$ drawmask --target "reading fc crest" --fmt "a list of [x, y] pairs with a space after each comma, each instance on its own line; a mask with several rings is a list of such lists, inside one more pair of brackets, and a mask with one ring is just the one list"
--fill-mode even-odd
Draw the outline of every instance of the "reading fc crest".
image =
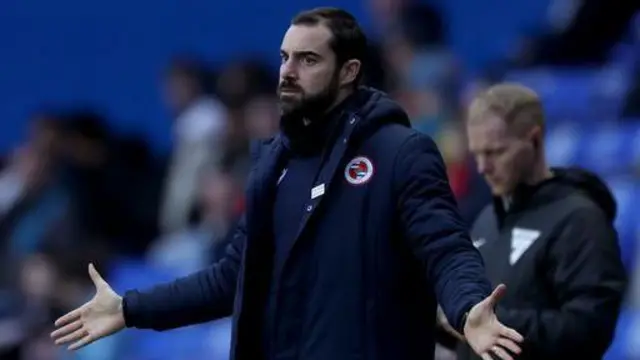
[[345, 178], [350, 184], [355, 185], [360, 185], [364, 184], [370, 180], [373, 175], [374, 171], [374, 167], [371, 161], [366, 157], [360, 156], [353, 159], [346, 165], [344, 173]]

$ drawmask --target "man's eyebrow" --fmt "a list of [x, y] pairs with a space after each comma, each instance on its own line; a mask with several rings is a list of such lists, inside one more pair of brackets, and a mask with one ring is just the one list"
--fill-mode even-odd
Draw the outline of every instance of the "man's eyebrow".
[[291, 55], [295, 56], [299, 57], [310, 56], [318, 58], [322, 58], [323, 57], [319, 54], [315, 52], [310, 50], [300, 51], [294, 51], [290, 54], [286, 51], [282, 49], [280, 51], [281, 56], [282, 55], [286, 55], [291, 56]]

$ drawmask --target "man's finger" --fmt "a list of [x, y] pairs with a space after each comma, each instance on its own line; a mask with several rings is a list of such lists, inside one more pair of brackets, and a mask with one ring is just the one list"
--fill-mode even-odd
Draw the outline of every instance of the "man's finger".
[[513, 329], [507, 327], [501, 324], [500, 334], [501, 336], [512, 340], [518, 343], [520, 343], [524, 341], [524, 337], [519, 333]]
[[65, 344], [73, 342], [80, 340], [86, 336], [89, 335], [87, 331], [82, 327], [71, 333], [56, 340], [55, 343], [57, 345]]
[[73, 351], [77, 350], [90, 344], [93, 340], [91, 336], [87, 334], [87, 335], [82, 338], [68, 347], [68, 350]]
[[483, 360], [493, 360], [493, 358], [488, 353], [484, 353], [480, 355]]
[[489, 302], [491, 306], [491, 307], [495, 307], [498, 303], [504, 296], [506, 293], [506, 285], [502, 284], [500, 284], [494, 289], [492, 293], [489, 297]]
[[496, 346], [493, 347], [491, 351], [498, 357], [501, 359], [506, 360], [513, 360], [513, 357], [506, 352], [502, 347], [496, 345]]
[[51, 333], [51, 338], [56, 339], [71, 333], [81, 328], [82, 328], [82, 322], [80, 321], [75, 321], [73, 322], [68, 324], [56, 330]]
[[60, 327], [70, 323], [79, 319], [80, 319], [82, 311], [82, 308], [78, 308], [66, 314], [55, 321], [55, 325], [56, 327]]
[[520, 354], [521, 352], [521, 348], [515, 343], [511, 340], [506, 338], [499, 338], [497, 342], [501, 346], [507, 349], [511, 352], [515, 354]]

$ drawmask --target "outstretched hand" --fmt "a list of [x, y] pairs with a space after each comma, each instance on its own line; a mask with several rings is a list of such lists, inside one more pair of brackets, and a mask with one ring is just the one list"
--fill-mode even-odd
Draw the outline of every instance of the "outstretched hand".
[[473, 307], [468, 314], [464, 328], [464, 335], [470, 347], [484, 360], [492, 360], [491, 353], [504, 360], [513, 360], [513, 358], [507, 350], [518, 355], [521, 351], [520, 344], [523, 340], [523, 336], [516, 331], [500, 323], [496, 315], [494, 310], [497, 304], [504, 295], [506, 290], [506, 286], [501, 284], [493, 291], [491, 295]]
[[58, 319], [55, 323], [56, 329], [51, 335], [57, 345], [71, 344], [68, 350], [76, 350], [104, 337], [108, 336], [121, 330], [125, 327], [125, 323], [122, 308], [122, 299], [100, 275], [91, 263], [88, 269], [89, 275], [95, 286], [96, 290], [95, 296], [88, 302]]

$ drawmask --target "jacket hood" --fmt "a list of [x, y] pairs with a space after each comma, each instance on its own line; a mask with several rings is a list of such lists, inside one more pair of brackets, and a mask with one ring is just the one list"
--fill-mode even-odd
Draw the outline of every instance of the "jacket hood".
[[617, 206], [616, 201], [611, 191], [605, 182], [595, 174], [586, 170], [578, 168], [553, 168], [555, 182], [559, 184], [567, 186], [581, 192], [588, 197], [602, 209], [606, 215], [609, 221], [613, 222], [617, 213]]
[[[528, 185], [522, 184], [515, 190], [511, 199], [510, 210], [516, 212], [525, 208], [540, 206], [546, 204], [560, 200], [572, 195], [578, 194], [591, 200], [597, 206], [601, 208], [610, 223], [614, 222], [617, 212], [617, 206], [616, 201], [612, 193], [606, 184], [595, 174], [587, 170], [571, 167], [573, 168], [552, 168], [553, 176], [546, 180], [535, 185]], [[494, 197], [493, 206], [499, 221], [503, 220], [507, 213], [502, 198]]]
[[357, 139], [361, 139], [374, 132], [382, 126], [390, 124], [399, 124], [408, 127], [412, 126], [407, 114], [397, 102], [393, 100], [385, 93], [376, 89], [365, 87], [360, 87], [354, 95], [354, 98], [349, 107], [352, 113], [359, 118], [359, 122], [354, 130], [353, 136]]

